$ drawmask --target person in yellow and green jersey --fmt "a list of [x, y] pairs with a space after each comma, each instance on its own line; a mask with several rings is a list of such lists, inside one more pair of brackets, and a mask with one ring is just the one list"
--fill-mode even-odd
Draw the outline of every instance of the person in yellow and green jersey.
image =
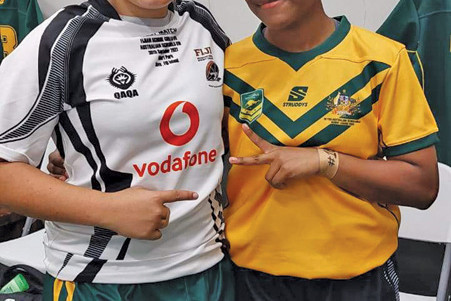
[[0, 63], [2, 62], [3, 58], [10, 54], [25, 37], [28, 33], [43, 21], [43, 17], [40, 9], [37, 0], [23, 0], [19, 1], [7, 0], [0, 0]]
[[328, 18], [320, 0], [246, 0], [251, 10], [262, 22], [254, 35], [229, 47], [226, 52], [224, 91], [227, 106], [230, 111], [228, 126], [232, 167], [228, 176], [229, 207], [226, 211], [226, 235], [231, 245], [231, 257], [235, 265], [237, 300], [255, 300], [386, 301], [399, 300], [395, 255], [400, 217], [399, 205], [426, 209], [434, 202], [438, 188], [437, 162], [434, 145], [437, 141], [437, 127], [404, 45], [350, 24], [346, 17]]

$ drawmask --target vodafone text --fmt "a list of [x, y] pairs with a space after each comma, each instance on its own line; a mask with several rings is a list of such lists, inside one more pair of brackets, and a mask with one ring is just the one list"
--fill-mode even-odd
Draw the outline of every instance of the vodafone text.
[[164, 173], [181, 171], [190, 167], [197, 165], [207, 164], [212, 163], [216, 161], [217, 152], [216, 149], [213, 149], [209, 151], [201, 151], [198, 153], [191, 153], [190, 151], [186, 151], [182, 157], [173, 157], [172, 155], [168, 155], [167, 159], [160, 163], [157, 162], [143, 163], [139, 165], [137, 164], [132, 164], [139, 177], [144, 177], [146, 174], [151, 176], [155, 176], [160, 173]]

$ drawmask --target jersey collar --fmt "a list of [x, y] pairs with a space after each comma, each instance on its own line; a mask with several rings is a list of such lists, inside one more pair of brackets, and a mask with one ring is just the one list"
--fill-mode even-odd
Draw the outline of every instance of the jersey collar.
[[268, 55], [276, 57], [285, 62], [297, 71], [308, 62], [316, 57], [329, 51], [338, 45], [346, 37], [350, 30], [351, 26], [346, 17], [342, 16], [336, 18], [340, 23], [338, 27], [327, 40], [318, 46], [308, 51], [296, 53], [284, 51], [273, 45], [267, 41], [263, 34], [264, 24], [261, 24], [253, 36], [253, 41], [257, 48]]
[[90, 0], [87, 2], [91, 5], [98, 11], [103, 15], [109, 18], [119, 20], [121, 19], [119, 15], [112, 5], [106, 0]]

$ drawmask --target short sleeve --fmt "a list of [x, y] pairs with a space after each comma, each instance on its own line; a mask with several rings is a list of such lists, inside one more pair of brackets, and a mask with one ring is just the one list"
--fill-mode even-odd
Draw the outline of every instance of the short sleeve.
[[[0, 101], [0, 157], [8, 161], [21, 161], [35, 166], [39, 164], [46, 149], [49, 140], [58, 121], [58, 117], [62, 106], [59, 97], [59, 89], [57, 83], [50, 84], [52, 80], [39, 63], [39, 50], [45, 26], [42, 24], [29, 34], [13, 53], [5, 58], [0, 66], [0, 80], [1, 84]], [[39, 84], [39, 73], [45, 79], [45, 83]]]
[[30, 31], [40, 24], [43, 20], [42, 12], [41, 11], [37, 1], [35, 0], [30, 0], [30, 1], [27, 8], [25, 25], [28, 31]]
[[378, 126], [382, 137], [381, 141], [385, 156], [398, 156], [428, 147], [438, 142], [436, 133], [438, 130], [435, 120], [424, 95], [424, 93], [409, 59], [407, 51], [404, 47], [399, 53], [393, 65], [387, 75], [381, 89], [378, 112]]

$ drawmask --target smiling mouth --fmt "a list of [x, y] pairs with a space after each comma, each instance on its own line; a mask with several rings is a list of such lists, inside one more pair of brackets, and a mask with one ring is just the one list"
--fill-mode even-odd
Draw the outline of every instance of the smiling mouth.
[[257, 7], [258, 5], [259, 7], [264, 9], [271, 8], [275, 7], [280, 1], [281, 0], [270, 0], [268, 1], [262, 1], [257, 3]]

